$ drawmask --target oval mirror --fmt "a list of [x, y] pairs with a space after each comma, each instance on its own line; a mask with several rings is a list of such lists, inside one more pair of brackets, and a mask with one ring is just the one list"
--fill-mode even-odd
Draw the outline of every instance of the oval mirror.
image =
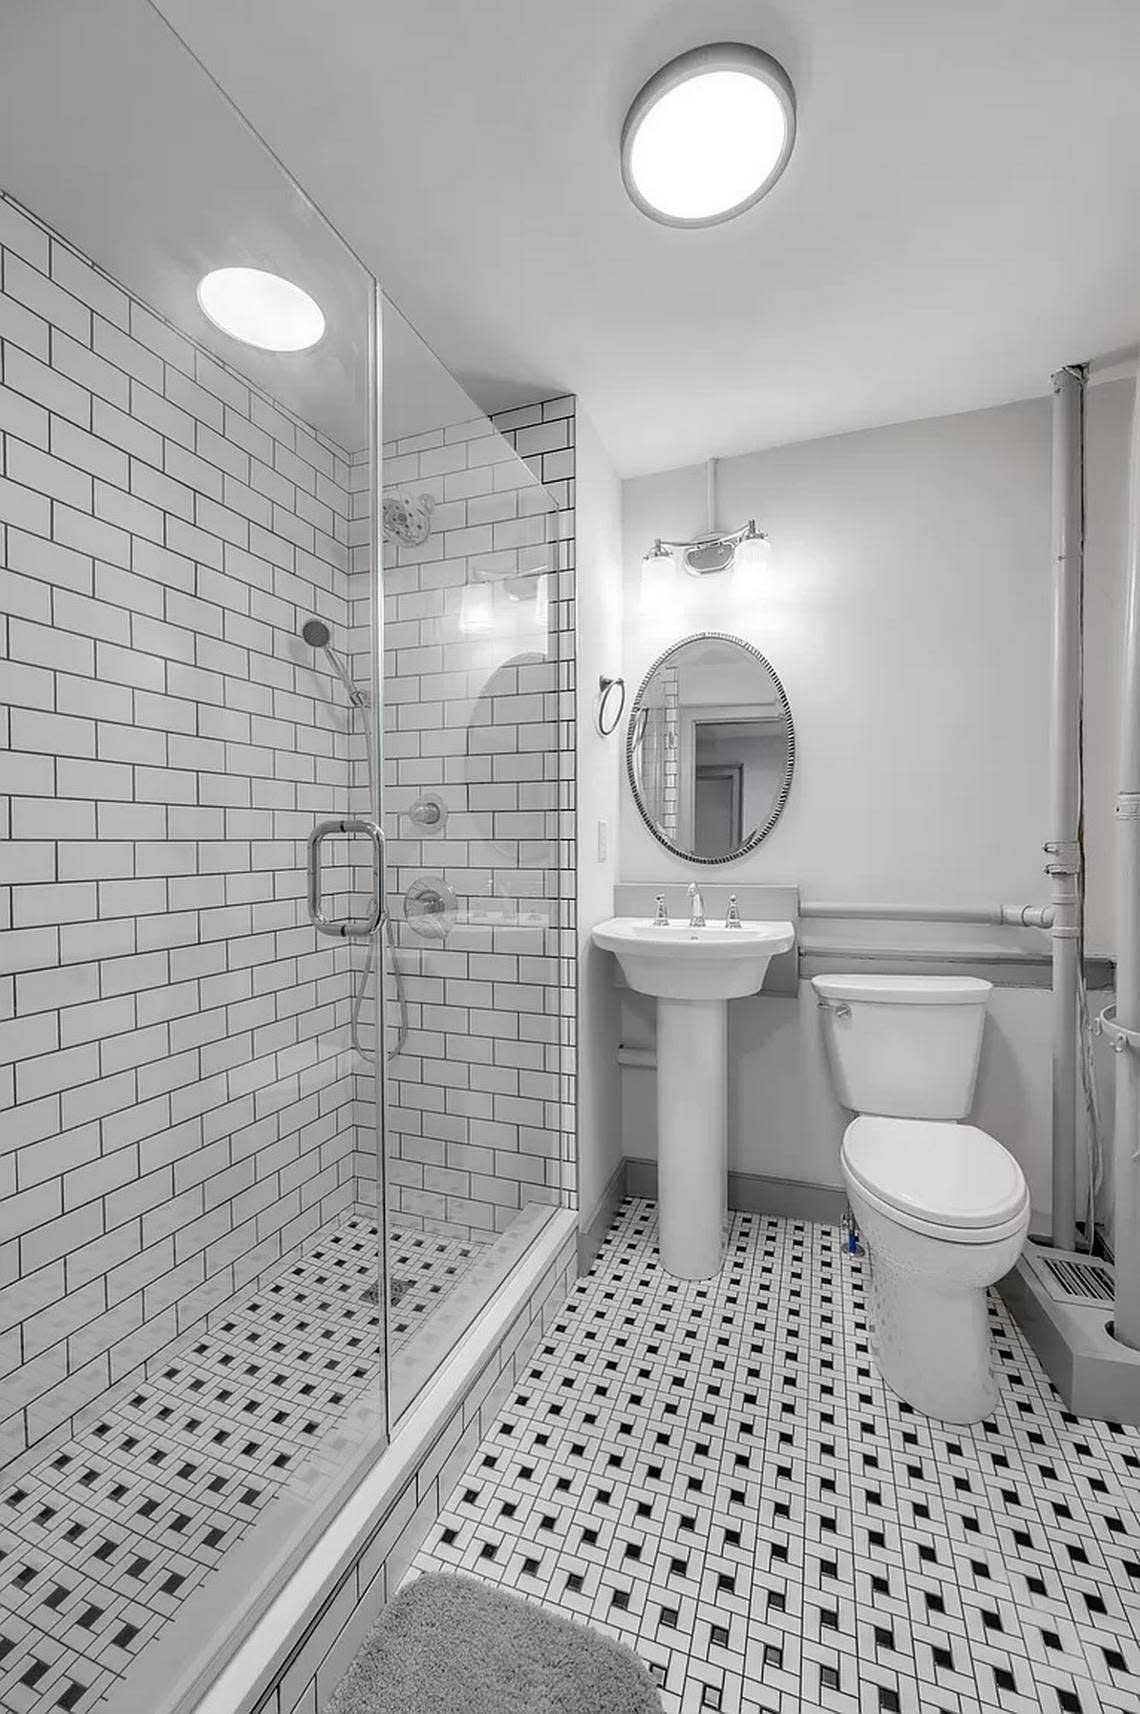
[[782, 685], [765, 657], [749, 643], [726, 634], [702, 633], [679, 641], [654, 662], [641, 684], [631, 711], [627, 741], [628, 777], [638, 809], [654, 837], [674, 854], [696, 862], [721, 863], [740, 857], [758, 845], [774, 827], [788, 797], [794, 768], [795, 742], [790, 710]]

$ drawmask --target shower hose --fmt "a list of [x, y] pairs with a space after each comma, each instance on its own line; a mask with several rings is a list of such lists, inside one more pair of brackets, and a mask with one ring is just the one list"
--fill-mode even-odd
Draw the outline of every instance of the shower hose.
[[[387, 1059], [392, 1060], [401, 1052], [406, 1042], [409, 1029], [408, 1009], [402, 970], [398, 959], [391, 918], [386, 918], [383, 931], [388, 954], [389, 965], [393, 975], [399, 1012], [399, 1020], [394, 1045], [388, 1050]], [[364, 966], [354, 995], [350, 1019], [350, 1032], [353, 1049], [367, 1062], [374, 1064], [376, 1056], [373, 1050], [365, 1046], [361, 1038], [360, 1017], [375, 963], [376, 939], [374, 934], [368, 939]]]

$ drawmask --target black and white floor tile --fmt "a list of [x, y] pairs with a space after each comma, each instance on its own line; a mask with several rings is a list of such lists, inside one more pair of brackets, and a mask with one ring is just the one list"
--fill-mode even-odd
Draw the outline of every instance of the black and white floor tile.
[[[176, 1342], [150, 1376], [66, 1444], [0, 1478], [0, 1708], [6, 1714], [89, 1713], [254, 1522], [284, 1484], [303, 1469], [306, 1454], [379, 1379], [380, 1312], [376, 1304], [378, 1238], [375, 1220], [359, 1210], [341, 1219], [301, 1257], [291, 1260], [212, 1318], [208, 1327]], [[478, 1244], [395, 1229], [389, 1233], [393, 1349], [412, 1341], [478, 1258]]]
[[1135, 1714], [1140, 1707], [1140, 1432], [1069, 1416], [998, 1299], [990, 1310], [1004, 1388], [997, 1414], [965, 1430], [919, 1418], [882, 1386], [871, 1359], [861, 1260], [843, 1251], [839, 1229], [757, 1216], [734, 1215], [724, 1270], [711, 1282], [679, 1283], [660, 1270], [653, 1205], [629, 1202], [452, 1495], [411, 1571], [458, 1569], [528, 1595], [630, 1643], [658, 1681], [667, 1714], [789, 1714], [802, 1708], [848, 1714], [1032, 1714]]

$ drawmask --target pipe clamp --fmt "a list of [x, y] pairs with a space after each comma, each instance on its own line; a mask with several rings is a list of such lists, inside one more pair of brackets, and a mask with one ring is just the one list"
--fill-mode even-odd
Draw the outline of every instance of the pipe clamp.
[[1115, 1053], [1130, 1051], [1140, 1053], [1140, 1031], [1128, 1029], [1116, 1022], [1116, 1004], [1110, 1004], [1101, 1011], [1093, 1022], [1092, 1030], [1095, 1035], [1106, 1037]]
[[1051, 841], [1045, 843], [1042, 848], [1047, 857], [1053, 859], [1045, 864], [1045, 872], [1051, 876], [1077, 877], [1082, 869], [1080, 847], [1077, 841]]

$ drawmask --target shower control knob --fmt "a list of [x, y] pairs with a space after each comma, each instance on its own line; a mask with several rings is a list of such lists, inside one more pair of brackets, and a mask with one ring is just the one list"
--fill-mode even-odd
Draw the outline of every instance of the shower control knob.
[[428, 835], [442, 832], [446, 821], [448, 807], [442, 798], [433, 793], [424, 793], [413, 802], [407, 812], [412, 823]]

